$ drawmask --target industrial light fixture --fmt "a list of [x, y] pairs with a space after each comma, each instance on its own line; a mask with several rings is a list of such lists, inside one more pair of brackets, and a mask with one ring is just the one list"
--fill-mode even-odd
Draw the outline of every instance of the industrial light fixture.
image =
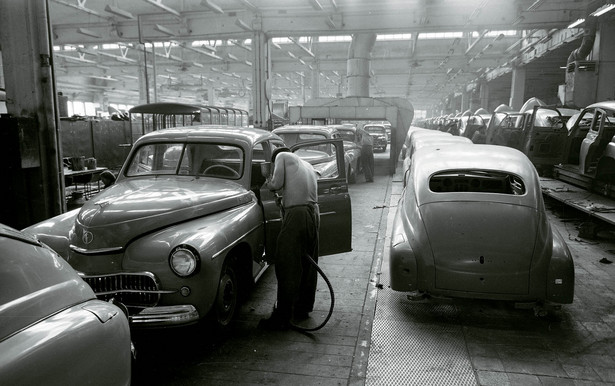
[[319, 11], [323, 10], [323, 7], [318, 0], [310, 0], [310, 2], [315, 10], [319, 10]]
[[105, 11], [127, 19], [133, 19], [135, 18], [130, 12], [111, 5], [106, 5], [105, 10]]
[[154, 30], [165, 34], [170, 36], [174, 36], [176, 35], [175, 32], [164, 26], [159, 24], [157, 24], [154, 26]]
[[585, 20], [584, 18], [580, 18], [578, 19], [567, 26], [568, 29], [573, 28], [574, 28], [585, 22]]
[[216, 13], [220, 14], [224, 14], [224, 10], [221, 7], [214, 3], [209, 0], [202, 0], [200, 4], [208, 8]]
[[83, 35], [95, 38], [101, 38], [102, 36], [97, 33], [96, 32], [89, 29], [83, 28], [79, 28], [78, 27], [77, 32]]
[[250, 10], [255, 13], [259, 11], [259, 9], [248, 1], [249, 0], [239, 0], [244, 6]]
[[590, 14], [592, 16], [598, 17], [612, 10], [613, 9], [615, 9], [615, 4], [607, 3]]
[[338, 27], [334, 20], [333, 20], [331, 16], [329, 16], [325, 19], [325, 23], [331, 28], [334, 29], [338, 29]]
[[77, 2], [77, 4], [73, 4], [62, 0], [52, 0], [53, 2], [69, 7], [73, 8], [97, 17], [103, 18], [105, 18], [96, 11], [89, 8], [85, 7], [85, 1]]
[[522, 16], [518, 16], [511, 24], [513, 25], [517, 25], [524, 21], [525, 19], [525, 17], [521, 15]]
[[537, 0], [527, 8], [527, 11], [533, 11], [539, 8], [545, 1], [546, 0]]
[[236, 25], [242, 29], [246, 31], [252, 31], [252, 28], [247, 24], [240, 19], [236, 19], [235, 24]]
[[162, 3], [162, 0], [145, 0], [146, 2], [159, 8], [169, 13], [181, 18], [181, 14], [177, 11], [167, 6]]

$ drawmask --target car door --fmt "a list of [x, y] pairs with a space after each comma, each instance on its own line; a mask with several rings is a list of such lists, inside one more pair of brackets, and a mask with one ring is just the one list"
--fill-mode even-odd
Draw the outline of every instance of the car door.
[[567, 136], [567, 130], [564, 124], [564, 121], [557, 109], [546, 106], [535, 106], [528, 129], [524, 138], [524, 142], [522, 150], [537, 167], [544, 166], [550, 166], [561, 163], [563, 156], [564, 147]]
[[[291, 151], [312, 164], [319, 175], [318, 182], [318, 201], [320, 212], [319, 250], [320, 256], [351, 251], [351, 202], [345, 175], [344, 153], [343, 142], [340, 138], [334, 140], [320, 140], [304, 142], [291, 147]], [[279, 216], [274, 208], [269, 205], [266, 210], [270, 213], [266, 215], [267, 254], [269, 257], [275, 248], [274, 240], [277, 236], [281, 225]]]

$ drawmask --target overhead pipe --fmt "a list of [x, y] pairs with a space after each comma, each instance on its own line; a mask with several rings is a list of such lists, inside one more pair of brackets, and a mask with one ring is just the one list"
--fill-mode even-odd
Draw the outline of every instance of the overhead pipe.
[[376, 34], [372, 33], [365, 34], [354, 34], [349, 48], [347, 64], [347, 75], [348, 89], [347, 96], [352, 97], [369, 97], [369, 80], [370, 76], [369, 71], [371, 53], [374, 47], [376, 40]]
[[567, 63], [567, 68], [570, 63], [579, 60], [583, 60], [589, 55], [592, 50], [595, 41], [596, 33], [597, 18], [590, 16], [588, 16], [585, 21], [584, 31], [582, 41], [580, 46], [571, 52], [568, 58]]

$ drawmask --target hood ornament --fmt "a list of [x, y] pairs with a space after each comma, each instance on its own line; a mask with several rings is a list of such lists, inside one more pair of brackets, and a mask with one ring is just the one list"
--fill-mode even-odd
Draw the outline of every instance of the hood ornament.
[[82, 240], [85, 245], [89, 244], [93, 241], [94, 237], [91, 231], [85, 231], [82, 236]]

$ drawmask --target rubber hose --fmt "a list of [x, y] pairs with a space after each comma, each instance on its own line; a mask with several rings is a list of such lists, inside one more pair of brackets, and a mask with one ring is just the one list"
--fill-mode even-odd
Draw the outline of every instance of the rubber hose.
[[296, 330], [304, 332], [309, 332], [316, 331], [322, 328], [326, 325], [330, 318], [332, 314], [334, 307], [335, 300], [334, 293], [332, 286], [328, 278], [311, 256], [307, 255], [306, 256], [309, 260], [314, 266], [317, 271], [324, 280], [328, 286], [331, 298], [330, 306], [328, 314], [323, 322], [319, 325], [315, 327], [311, 328], [307, 328], [295, 325], [291, 321], [291, 327]]

